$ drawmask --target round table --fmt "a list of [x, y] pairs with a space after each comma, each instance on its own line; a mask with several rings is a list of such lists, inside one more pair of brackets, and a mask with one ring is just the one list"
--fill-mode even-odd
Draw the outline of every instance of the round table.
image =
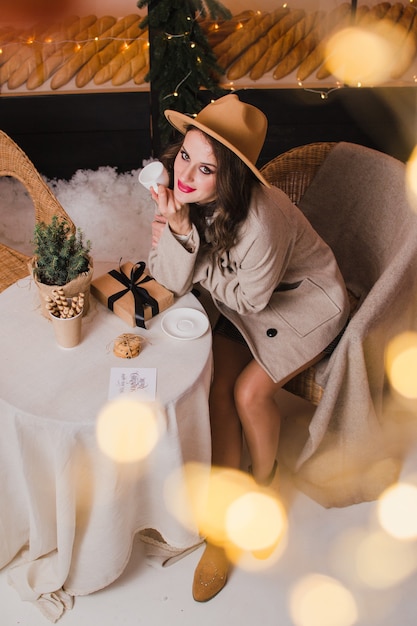
[[[0, 385], [1, 430], [0, 449], [1, 502], [0, 517], [0, 568], [10, 564], [9, 579], [24, 600], [39, 602], [44, 613], [54, 621], [68, 606], [68, 597], [87, 594], [107, 586], [122, 573], [129, 559], [135, 533], [142, 532], [150, 553], [163, 564], [201, 543], [197, 529], [181, 525], [165, 506], [163, 495], [166, 479], [190, 460], [210, 464], [210, 436], [208, 398], [212, 366], [210, 328], [198, 339], [182, 341], [166, 335], [161, 326], [164, 311], [147, 323], [147, 329], [131, 328], [91, 296], [89, 314], [83, 318], [81, 343], [73, 349], [60, 348], [55, 341], [51, 322], [40, 314], [39, 296], [32, 280], [27, 277], [0, 294], [0, 323], [2, 331], [2, 351]], [[163, 407], [164, 433], [146, 460], [119, 464], [100, 451], [96, 438], [96, 418], [108, 399], [110, 370], [115, 367], [157, 368], [156, 398]], [[128, 361], [113, 355], [113, 340], [124, 332], [136, 332], [146, 339], [140, 355]], [[173, 307], [189, 307], [204, 311], [199, 302], [191, 293], [174, 301]]]

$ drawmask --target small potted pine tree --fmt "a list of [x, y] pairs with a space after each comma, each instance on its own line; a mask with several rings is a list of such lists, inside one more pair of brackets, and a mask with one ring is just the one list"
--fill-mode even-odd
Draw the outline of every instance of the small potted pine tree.
[[74, 233], [68, 223], [54, 215], [50, 223], [37, 222], [34, 229], [34, 255], [31, 261], [31, 272], [40, 291], [42, 312], [48, 318], [48, 312], [45, 305], [47, 296], [51, 296], [52, 292], [60, 287], [64, 290], [66, 298], [72, 298], [80, 293], [84, 293], [84, 314], [88, 311], [90, 284], [93, 272], [93, 264], [90, 256], [91, 242], [86, 240], [80, 228]]

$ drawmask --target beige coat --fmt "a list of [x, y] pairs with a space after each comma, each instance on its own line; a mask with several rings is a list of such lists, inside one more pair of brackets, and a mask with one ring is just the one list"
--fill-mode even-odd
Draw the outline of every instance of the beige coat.
[[300, 211], [280, 189], [260, 186], [255, 189], [248, 217], [240, 230], [238, 242], [228, 254], [223, 256], [220, 267], [201, 251], [197, 231], [193, 228], [193, 251], [186, 250], [174, 237], [167, 225], [156, 249], [152, 250], [149, 257], [149, 269], [154, 278], [178, 295], [188, 292], [197, 282], [209, 291], [218, 310], [234, 323], [245, 338], [255, 358], [275, 382], [281, 380], [320, 353], [337, 335], [347, 320], [349, 305], [345, 286], [333, 254]]

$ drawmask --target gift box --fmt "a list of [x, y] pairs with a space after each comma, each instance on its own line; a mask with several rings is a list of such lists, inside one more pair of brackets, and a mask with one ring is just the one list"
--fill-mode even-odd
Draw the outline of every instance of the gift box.
[[132, 327], [139, 326], [146, 329], [145, 322], [166, 309], [172, 304], [174, 299], [173, 294], [149, 275], [144, 262], [133, 263], [127, 262], [119, 266], [119, 270], [113, 270], [93, 280], [91, 284], [91, 292], [100, 302], [111, 310]]

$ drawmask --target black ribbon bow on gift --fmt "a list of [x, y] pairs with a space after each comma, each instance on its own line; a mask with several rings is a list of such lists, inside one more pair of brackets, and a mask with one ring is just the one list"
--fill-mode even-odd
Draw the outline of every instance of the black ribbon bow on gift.
[[159, 307], [158, 303], [148, 292], [145, 288], [139, 286], [154, 279], [148, 275], [143, 276], [146, 265], [143, 261], [137, 263], [131, 268], [130, 277], [125, 274], [119, 263], [119, 271], [115, 270], [108, 272], [111, 276], [123, 284], [126, 288], [112, 295], [108, 299], [108, 308], [113, 311], [114, 303], [128, 292], [132, 292], [134, 298], [135, 314], [135, 319], [136, 325], [145, 328], [144, 309], [145, 306], [150, 306], [152, 311], [152, 316], [159, 314]]

